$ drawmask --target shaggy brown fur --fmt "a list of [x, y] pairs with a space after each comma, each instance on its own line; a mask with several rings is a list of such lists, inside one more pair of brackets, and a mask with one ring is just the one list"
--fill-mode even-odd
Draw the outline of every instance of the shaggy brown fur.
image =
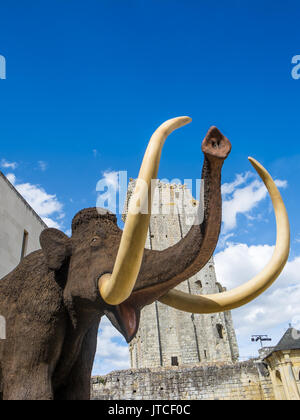
[[202, 268], [211, 256], [215, 248], [219, 234], [221, 219], [221, 198], [220, 189], [222, 164], [230, 151], [230, 143], [214, 126], [208, 133], [202, 145], [205, 156], [203, 175], [205, 182], [205, 216], [202, 226], [193, 226], [187, 236], [174, 246], [164, 251], [153, 251], [145, 250], [143, 262], [136, 285], [131, 297], [124, 303], [115, 307], [105, 304], [98, 293], [98, 280], [101, 275], [112, 272], [120, 242], [122, 231], [118, 228], [115, 216], [93, 208], [80, 211], [74, 218], [72, 224], [72, 239], [56, 229], [47, 229], [41, 233], [40, 241], [42, 249], [27, 256], [18, 267], [0, 281], [0, 314], [6, 318], [7, 328], [7, 340], [0, 340], [0, 399], [90, 399], [90, 378], [96, 347], [98, 326], [102, 315], [106, 314], [129, 342], [136, 333], [139, 323], [139, 316], [141, 308], [159, 298], [171, 288], [190, 277]]

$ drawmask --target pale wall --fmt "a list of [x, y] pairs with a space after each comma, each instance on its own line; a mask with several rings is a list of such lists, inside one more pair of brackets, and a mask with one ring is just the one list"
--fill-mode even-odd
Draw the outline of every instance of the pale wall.
[[10, 272], [14, 268], [19, 264], [20, 260], [23, 240], [24, 230], [28, 231], [28, 243], [26, 255], [40, 248], [39, 239], [40, 233], [47, 227], [44, 223], [9, 182], [4, 175], [0, 172], [0, 279]]

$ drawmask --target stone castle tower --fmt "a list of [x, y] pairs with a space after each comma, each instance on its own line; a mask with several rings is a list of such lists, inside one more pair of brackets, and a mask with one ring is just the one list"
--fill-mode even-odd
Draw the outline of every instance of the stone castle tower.
[[[169, 366], [195, 365], [207, 362], [235, 362], [239, 356], [237, 342], [230, 312], [215, 314], [191, 314], [176, 310], [159, 302], [155, 302], [142, 310], [140, 327], [136, 336], [130, 345], [131, 367], [135, 368]], [[200, 203], [193, 198], [189, 189], [185, 186], [174, 184], [166, 184], [158, 181], [153, 196], [152, 214], [146, 244], [146, 248], [157, 250], [162, 250], [173, 245], [186, 235], [191, 227], [191, 223], [200, 207]], [[177, 289], [193, 294], [208, 294], [220, 292], [224, 290], [218, 281], [217, 283], [213, 259], [211, 259], [201, 271], [191, 278], [178, 286]], [[129, 185], [123, 220], [125, 219], [130, 198], [134, 192], [135, 181], [131, 180]]]

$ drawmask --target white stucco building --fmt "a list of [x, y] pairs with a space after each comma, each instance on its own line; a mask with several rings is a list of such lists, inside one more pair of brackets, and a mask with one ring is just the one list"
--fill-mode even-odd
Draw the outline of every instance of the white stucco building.
[[0, 170], [0, 279], [10, 272], [14, 268], [18, 265], [22, 258], [28, 254], [40, 248], [39, 239], [40, 234], [47, 226], [7, 179]]

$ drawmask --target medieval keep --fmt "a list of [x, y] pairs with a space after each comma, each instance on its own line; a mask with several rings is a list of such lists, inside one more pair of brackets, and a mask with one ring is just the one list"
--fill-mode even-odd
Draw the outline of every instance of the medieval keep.
[[[147, 368], [189, 365], [195, 365], [205, 362], [233, 362], [238, 360], [239, 355], [236, 337], [230, 312], [205, 315], [206, 314], [192, 314], [176, 310], [159, 302], [155, 302], [142, 310], [140, 326], [137, 335], [130, 345], [131, 368]], [[146, 249], [163, 250], [175, 244], [188, 233], [197, 211], [201, 219], [201, 202], [195, 200], [190, 191], [185, 185], [169, 184], [157, 182], [153, 196], [153, 207], [146, 245]], [[213, 257], [204, 268], [194, 276], [177, 287], [180, 290], [193, 294], [208, 294], [222, 292], [223, 288], [216, 278]], [[135, 181], [131, 180], [129, 185], [124, 217], [125, 220], [129, 201], [134, 191]]]

